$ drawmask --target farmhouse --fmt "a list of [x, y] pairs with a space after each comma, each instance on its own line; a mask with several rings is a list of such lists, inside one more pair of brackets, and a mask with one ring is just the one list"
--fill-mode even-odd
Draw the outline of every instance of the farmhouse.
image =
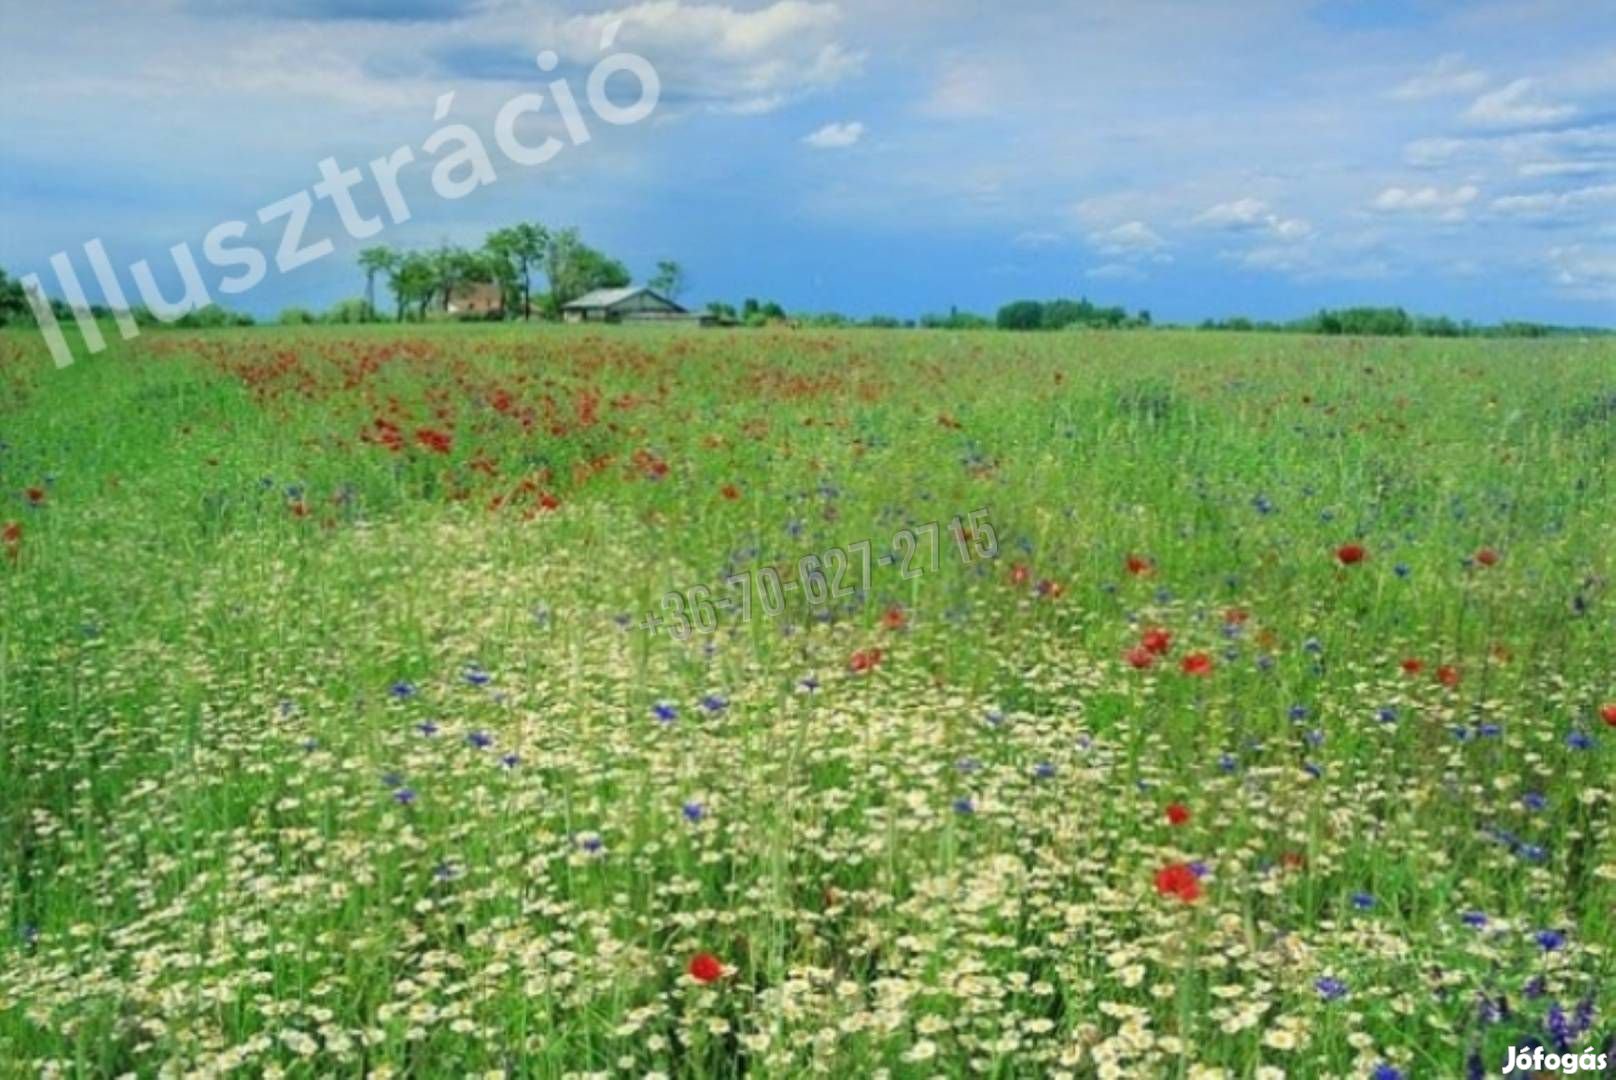
[[701, 321], [701, 317], [688, 312], [677, 304], [645, 286], [595, 290], [563, 306], [563, 317], [568, 323], [669, 322]]
[[469, 283], [455, 286], [450, 292], [445, 308], [446, 314], [458, 316], [488, 315], [504, 309], [503, 295], [498, 285], [487, 283]]

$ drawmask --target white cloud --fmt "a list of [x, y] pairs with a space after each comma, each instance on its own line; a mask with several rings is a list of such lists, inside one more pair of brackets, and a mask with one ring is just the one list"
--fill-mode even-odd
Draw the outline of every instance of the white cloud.
[[1110, 229], [1089, 235], [1089, 243], [1101, 254], [1109, 257], [1135, 259], [1152, 258], [1158, 261], [1170, 261], [1170, 257], [1160, 253], [1167, 245], [1166, 241], [1144, 222], [1135, 220], [1127, 222]]
[[1213, 206], [1196, 217], [1193, 224], [1231, 231], [1266, 231], [1283, 240], [1297, 240], [1312, 234], [1312, 227], [1306, 220], [1298, 218], [1285, 218], [1274, 212], [1264, 200], [1247, 197]]
[[803, 138], [804, 143], [817, 149], [838, 149], [852, 147], [860, 141], [866, 130], [862, 122], [850, 122], [848, 123], [830, 123]]
[[837, 3], [784, 0], [748, 11], [719, 4], [685, 3], [680, 0], [650, 0], [625, 8], [567, 18], [536, 40], [578, 63], [595, 64], [608, 34], [617, 25], [615, 45], [643, 54], [656, 66], [664, 87], [678, 87], [681, 93], [706, 102], [713, 111], [749, 115], [770, 112], [805, 94], [832, 86], [860, 70], [864, 54], [847, 49], [837, 38], [843, 16]]
[[1124, 263], [1108, 263], [1088, 270], [1084, 273], [1087, 278], [1098, 280], [1112, 280], [1141, 281], [1145, 279], [1147, 275], [1135, 266]]
[[1411, 78], [1392, 90], [1388, 96], [1400, 100], [1419, 100], [1453, 95], [1474, 93], [1486, 86], [1489, 80], [1485, 72], [1467, 67], [1461, 54], [1449, 54], [1442, 57], [1428, 70]]
[[1616, 249], [1592, 249], [1580, 243], [1550, 249], [1545, 258], [1555, 285], [1567, 295], [1575, 298], [1597, 300], [1616, 299]]
[[1548, 177], [1588, 176], [1616, 170], [1616, 161], [1599, 161], [1567, 161], [1527, 162], [1518, 166], [1520, 175], [1533, 178]]
[[1578, 113], [1575, 106], [1542, 101], [1536, 92], [1537, 81], [1530, 78], [1520, 78], [1499, 89], [1482, 95], [1475, 99], [1465, 114], [1466, 119], [1477, 125], [1495, 127], [1529, 127], [1550, 125], [1566, 121]]
[[1431, 216], [1447, 222], [1462, 221], [1466, 215], [1466, 207], [1480, 197], [1480, 191], [1476, 186], [1467, 184], [1450, 191], [1431, 186], [1415, 189], [1392, 187], [1383, 190], [1370, 205], [1377, 212]]
[[1564, 192], [1509, 196], [1494, 199], [1491, 204], [1491, 210], [1499, 215], [1545, 221], [1574, 219], [1589, 207], [1611, 205], [1616, 207], [1616, 183], [1576, 189]]

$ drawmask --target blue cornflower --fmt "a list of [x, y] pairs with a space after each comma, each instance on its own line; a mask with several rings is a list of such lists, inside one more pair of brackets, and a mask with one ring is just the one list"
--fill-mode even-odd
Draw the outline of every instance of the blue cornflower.
[[1301, 704], [1297, 704], [1290, 707], [1288, 711], [1289, 718], [1294, 722], [1306, 719], [1308, 715], [1308, 710], [1306, 706]]
[[1411, 568], [1407, 564], [1399, 563], [1394, 566], [1394, 572], [1397, 577], [1401, 579], [1406, 579], [1410, 577], [1412, 572]]
[[1389, 1063], [1382, 1062], [1372, 1071], [1370, 1080], [1405, 1080], [1405, 1074], [1399, 1069]]
[[393, 793], [394, 800], [401, 805], [406, 806], [413, 805], [417, 797], [413, 789], [406, 787], [402, 787]]
[[467, 666], [463, 674], [465, 681], [472, 686], [479, 687], [487, 685], [491, 680], [490, 674], [475, 664]]
[[389, 692], [395, 699], [406, 700], [416, 695], [417, 689], [412, 683], [402, 680], [394, 682], [390, 687]]
[[440, 862], [434, 870], [434, 876], [437, 881], [442, 882], [450, 881], [459, 875], [457, 870], [448, 862]]
[[1316, 981], [1315, 988], [1323, 999], [1327, 1001], [1335, 1001], [1345, 996], [1349, 990], [1346, 983], [1332, 976], [1325, 976]]
[[701, 704], [704, 708], [710, 712], [717, 713], [722, 711], [727, 708], [728, 703], [723, 697], [716, 695], [709, 695], [704, 697]]
[[974, 813], [976, 808], [972, 800], [968, 797], [961, 797], [954, 800], [953, 807], [956, 813], [963, 815], [969, 815]]
[[1253, 498], [1252, 503], [1253, 508], [1260, 514], [1266, 516], [1276, 512], [1276, 506], [1264, 495], [1259, 494]]
[[1377, 713], [1378, 720], [1382, 723], [1394, 723], [1398, 718], [1398, 712], [1394, 707], [1386, 706], [1379, 709]]
[[1375, 897], [1369, 893], [1360, 891], [1353, 894], [1352, 898], [1352, 902], [1355, 908], [1365, 911], [1370, 910], [1376, 905]]
[[1557, 930], [1547, 929], [1538, 932], [1534, 935], [1534, 939], [1544, 951], [1549, 952], [1556, 951], [1564, 946], [1566, 939], [1565, 933]]
[[578, 843], [579, 847], [586, 852], [592, 854], [598, 853], [602, 850], [604, 846], [602, 838], [594, 834], [589, 834], [579, 838]]
[[1566, 742], [1569, 747], [1576, 750], [1591, 750], [1595, 744], [1593, 738], [1585, 732], [1578, 730], [1574, 730], [1567, 735]]
[[481, 731], [474, 731], [468, 735], [466, 740], [469, 745], [476, 749], [485, 749], [492, 745], [493, 741], [492, 737], [485, 732]]
[[808, 676], [799, 681], [800, 688], [809, 693], [816, 692], [819, 688], [820, 684], [818, 680], [812, 676]]
[[1315, 763], [1311, 762], [1305, 762], [1303, 766], [1304, 771], [1314, 778], [1318, 779], [1322, 778], [1323, 772], [1322, 767]]
[[507, 769], [515, 769], [520, 763], [520, 756], [514, 753], [507, 753], [501, 757], [500, 761], [502, 766]]
[[427, 721], [417, 725], [417, 730], [422, 736], [430, 738], [438, 733], [439, 729], [437, 724], [431, 721]]
[[1056, 768], [1052, 763], [1046, 762], [1040, 762], [1034, 768], [1034, 775], [1037, 779], [1046, 780], [1052, 778], [1056, 775]]
[[1238, 767], [1238, 761], [1232, 754], [1224, 753], [1219, 757], [1219, 766], [1220, 770], [1226, 773], [1232, 773], [1236, 771]]
[[1527, 810], [1535, 812], [1545, 809], [1547, 805], [1547, 799], [1543, 794], [1534, 791], [1523, 794], [1522, 803]]
[[665, 723], [674, 721], [678, 715], [678, 709], [673, 705], [662, 701], [653, 706], [652, 713], [657, 720]]
[[403, 785], [404, 781], [403, 777], [399, 773], [393, 772], [383, 773], [381, 780], [385, 787], [392, 789], [398, 789]]
[[1317, 638], [1308, 638], [1304, 644], [1305, 651], [1315, 655], [1323, 653], [1323, 645]]
[[1495, 723], [1482, 723], [1477, 726], [1477, 734], [1481, 737], [1498, 737], [1501, 733], [1501, 726]]
[[686, 821], [693, 824], [701, 822], [706, 817], [706, 808], [699, 802], [691, 801], [685, 803], [682, 808], [682, 814]]
[[1307, 732], [1304, 737], [1308, 744], [1315, 747], [1321, 745], [1325, 740], [1325, 735], [1323, 731], [1318, 729], [1314, 729]]

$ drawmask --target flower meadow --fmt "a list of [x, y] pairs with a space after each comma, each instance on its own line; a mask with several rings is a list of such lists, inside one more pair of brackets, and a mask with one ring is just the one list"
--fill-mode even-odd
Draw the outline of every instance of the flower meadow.
[[[1608, 342], [1383, 341], [1179, 333], [701, 332], [440, 326], [151, 334], [57, 372], [36, 339], [0, 335], [0, 1071], [20, 1076], [680, 1076], [1462, 1077], [1496, 1074], [1518, 1046], [1610, 1053], [1616, 1032], [1616, 595], [1616, 349]], [[668, 593], [767, 569], [794, 583], [803, 557], [981, 510], [998, 539], [994, 558], [942, 558], [915, 575], [877, 564], [866, 587], [814, 606], [793, 590], [777, 618], [723, 614], [715, 631], [680, 639], [638, 627]]]

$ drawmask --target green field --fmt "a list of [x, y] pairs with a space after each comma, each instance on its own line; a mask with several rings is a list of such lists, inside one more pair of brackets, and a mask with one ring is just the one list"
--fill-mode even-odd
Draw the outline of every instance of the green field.
[[[1616, 342], [1396, 341], [1196, 333], [670, 332], [438, 326], [151, 333], [58, 372], [35, 336], [0, 334], [0, 1068], [4, 1075], [785, 1076], [1456, 1076], [1501, 1070], [1512, 1044], [1597, 1049], [1616, 1036], [1616, 843], [1612, 827], [1616, 726]], [[680, 640], [651, 617], [714, 627]]]

